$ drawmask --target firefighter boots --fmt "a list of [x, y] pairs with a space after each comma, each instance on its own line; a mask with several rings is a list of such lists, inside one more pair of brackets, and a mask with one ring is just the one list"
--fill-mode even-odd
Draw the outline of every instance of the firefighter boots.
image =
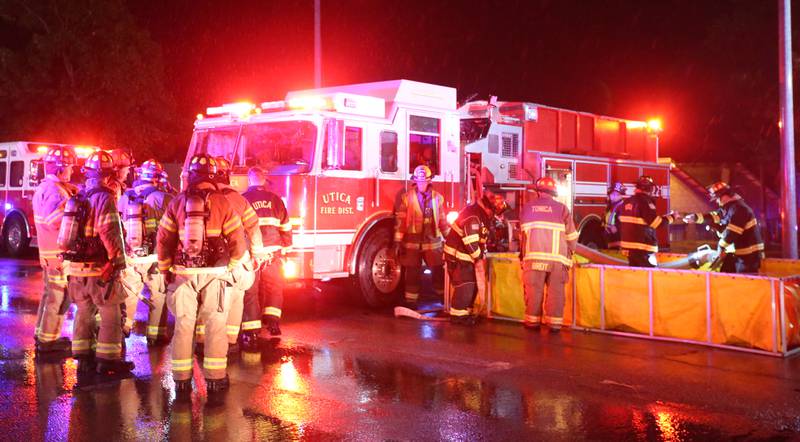
[[67, 337], [63, 337], [55, 340], [56, 341], [42, 342], [35, 338], [35, 351], [42, 354], [49, 353], [53, 353], [70, 352], [72, 343]]
[[265, 321], [267, 329], [271, 336], [279, 336], [282, 334], [281, 330], [279, 326], [279, 319], [273, 316], [267, 315]]
[[74, 357], [78, 361], [77, 370], [78, 374], [85, 375], [90, 373], [94, 373], [96, 370], [97, 363], [94, 355], [82, 355]]
[[229, 388], [229, 378], [227, 375], [223, 378], [219, 379], [206, 379], [207, 393], [211, 394], [212, 393], [216, 393], [224, 391]]
[[258, 337], [258, 332], [254, 330], [249, 330], [243, 332], [241, 336], [241, 345], [243, 350], [252, 352], [254, 351], [258, 351], [259, 344]]
[[135, 364], [131, 361], [117, 360], [101, 360], [97, 362], [96, 372], [99, 374], [108, 376], [113, 375], [125, 375], [130, 373], [135, 368]]

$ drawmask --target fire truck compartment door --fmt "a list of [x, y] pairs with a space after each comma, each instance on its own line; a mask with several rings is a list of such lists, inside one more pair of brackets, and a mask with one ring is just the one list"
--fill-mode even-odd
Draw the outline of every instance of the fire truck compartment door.
[[316, 178], [316, 202], [314, 252], [314, 273], [316, 277], [339, 276], [346, 272], [345, 261], [346, 250], [352, 243], [358, 227], [370, 214], [374, 207], [376, 187], [375, 180], [375, 168], [377, 164], [372, 163], [365, 147], [379, 145], [378, 133], [368, 132], [365, 124], [338, 120], [327, 120], [325, 127], [326, 132], [321, 155], [321, 171]]

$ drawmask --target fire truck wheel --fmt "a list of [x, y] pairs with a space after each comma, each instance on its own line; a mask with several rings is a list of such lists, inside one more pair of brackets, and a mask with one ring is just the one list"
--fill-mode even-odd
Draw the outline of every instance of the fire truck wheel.
[[355, 281], [367, 304], [372, 307], [379, 307], [388, 305], [396, 301], [399, 296], [399, 290], [402, 273], [401, 267], [389, 249], [392, 232], [388, 229], [381, 229], [369, 235], [359, 255]]
[[27, 236], [24, 223], [19, 216], [14, 216], [6, 223], [3, 234], [3, 237], [7, 252], [13, 257], [18, 257], [24, 255], [27, 250], [31, 239]]

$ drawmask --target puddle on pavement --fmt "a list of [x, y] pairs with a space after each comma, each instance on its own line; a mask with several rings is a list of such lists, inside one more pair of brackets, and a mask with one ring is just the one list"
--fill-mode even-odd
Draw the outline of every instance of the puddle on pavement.
[[176, 401], [172, 389], [169, 348], [147, 350], [141, 336], [128, 339], [129, 358], [137, 364], [135, 377], [114, 381], [78, 378], [74, 359], [36, 363], [30, 351], [20, 360], [0, 362], [3, 398], [25, 405], [0, 410], [0, 430], [15, 422], [34, 422], [28, 433], [19, 433], [21, 426], [7, 427], [15, 439], [111, 439], [301, 440], [337, 439], [348, 436], [368, 440], [383, 435], [404, 435], [433, 425], [440, 438], [468, 438], [490, 435], [535, 434], [558, 438], [597, 439], [627, 438], [680, 440], [749, 437], [749, 433], [731, 434], [719, 429], [719, 421], [701, 412], [676, 405], [656, 403], [641, 406], [621, 404], [611, 398], [606, 400], [586, 399], [569, 392], [551, 391], [532, 380], [522, 389], [473, 377], [443, 373], [414, 364], [383, 361], [349, 355], [329, 348], [315, 349], [272, 341], [263, 347], [261, 354], [244, 354], [229, 365], [233, 385], [218, 405], [209, 403], [195, 365], [196, 390], [190, 402]]

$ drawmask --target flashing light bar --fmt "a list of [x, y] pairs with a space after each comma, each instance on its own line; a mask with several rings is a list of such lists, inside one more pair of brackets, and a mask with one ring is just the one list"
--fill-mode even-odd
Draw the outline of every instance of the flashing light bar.
[[83, 158], [87, 158], [93, 153], [98, 150], [92, 147], [84, 146], [75, 146], [74, 149], [77, 156]]
[[213, 115], [233, 115], [241, 117], [248, 116], [255, 108], [254, 104], [247, 102], [237, 102], [233, 103], [224, 104], [221, 106], [207, 108], [206, 115], [212, 116]]
[[647, 125], [648, 130], [651, 132], [655, 133], [659, 133], [663, 131], [663, 127], [661, 119], [656, 118], [654, 119], [648, 120]]
[[655, 118], [647, 121], [648, 122], [640, 121], [626, 121], [626, 127], [630, 129], [634, 129], [643, 128], [647, 129], [650, 133], [659, 133], [663, 131], [662, 119]]
[[[73, 146], [76, 156], [83, 158], [86, 158], [99, 149], [94, 147], [88, 146]], [[51, 146], [41, 145], [36, 147], [36, 154], [44, 155], [50, 150]]]
[[281, 110], [287, 108], [287, 104], [283, 99], [278, 101], [263, 102], [259, 105], [261, 110], [270, 110], [268, 111], [277, 110]]
[[310, 95], [308, 96], [301, 96], [289, 99], [287, 102], [290, 109], [303, 110], [330, 110], [332, 107], [326, 98], [319, 96]]

